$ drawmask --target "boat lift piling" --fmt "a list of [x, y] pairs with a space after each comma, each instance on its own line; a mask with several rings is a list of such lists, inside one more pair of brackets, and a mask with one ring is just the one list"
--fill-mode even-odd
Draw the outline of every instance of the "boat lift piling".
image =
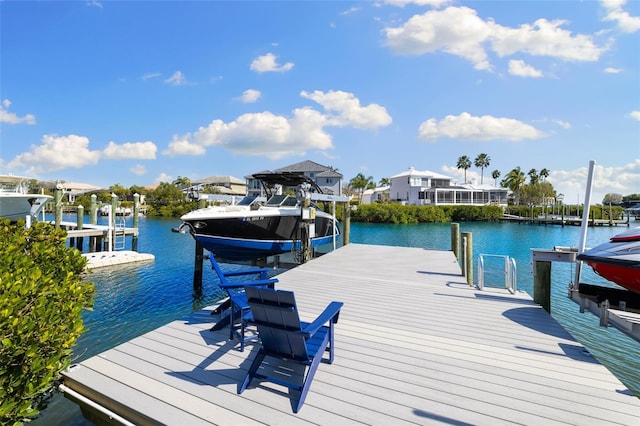
[[[133, 228], [138, 229], [139, 225], [140, 201], [140, 196], [137, 192], [133, 196], [134, 200], [133, 221]], [[132, 250], [138, 252], [138, 234], [132, 235]]]
[[451, 223], [450, 231], [451, 235], [451, 249], [456, 259], [461, 267], [462, 274], [466, 279], [468, 285], [473, 287], [473, 247], [472, 232], [460, 232], [460, 227], [459, 223]]
[[451, 223], [451, 249], [456, 259], [459, 261], [460, 257], [460, 227], [459, 223]]

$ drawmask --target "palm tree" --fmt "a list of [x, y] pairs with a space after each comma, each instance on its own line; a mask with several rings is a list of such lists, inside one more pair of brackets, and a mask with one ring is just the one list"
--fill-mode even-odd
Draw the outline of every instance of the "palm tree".
[[497, 179], [500, 177], [501, 173], [499, 170], [494, 170], [492, 173], [492, 178], [494, 178], [494, 184], [497, 188]]
[[542, 170], [541, 168], [539, 175], [542, 179], [543, 182], [545, 182], [547, 177], [549, 176], [550, 172], [548, 169], [544, 168]]
[[384, 186], [390, 186], [390, 182], [391, 183], [389, 178], [381, 178], [379, 182], [379, 186], [383, 187]]
[[178, 176], [178, 178], [173, 181], [172, 184], [182, 189], [189, 188], [187, 187], [191, 186], [191, 182], [189, 178], [188, 177]]
[[490, 157], [486, 154], [485, 153], [481, 153], [475, 158], [474, 163], [475, 166], [481, 168], [481, 185], [483, 182], [483, 174], [484, 168], [489, 166], [491, 161]]
[[358, 173], [358, 175], [350, 180], [349, 185], [353, 190], [357, 190], [358, 194], [361, 200], [364, 191], [373, 180], [373, 177], [369, 176], [370, 177], [365, 177], [362, 173]]
[[520, 201], [520, 192], [525, 183], [526, 178], [524, 172], [522, 172], [520, 166], [518, 166], [509, 172], [506, 176], [501, 183], [502, 186], [510, 189], [514, 194], [515, 204], [518, 205]]
[[466, 170], [470, 168], [471, 166], [471, 161], [468, 156], [464, 155], [460, 157], [459, 157], [456, 165], [458, 169], [463, 169], [464, 171], [464, 181], [466, 184], [467, 180], [466, 175]]
[[537, 184], [539, 180], [539, 178], [537, 170], [532, 168], [528, 173], [528, 175], [530, 178], [530, 184], [533, 185]]

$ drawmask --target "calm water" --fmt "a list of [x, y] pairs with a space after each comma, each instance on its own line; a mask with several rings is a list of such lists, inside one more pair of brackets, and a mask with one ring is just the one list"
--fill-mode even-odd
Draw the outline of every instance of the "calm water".
[[[172, 233], [171, 228], [179, 224], [178, 220], [142, 218], [140, 222], [139, 252], [155, 254], [155, 261], [147, 264], [127, 265], [95, 270], [88, 278], [96, 284], [97, 292], [93, 311], [85, 313], [85, 324], [88, 330], [79, 340], [76, 352], [77, 361], [81, 361], [219, 300], [223, 295], [218, 289], [214, 275], [206, 266], [203, 281], [203, 297], [195, 299], [192, 288], [194, 243], [188, 235]], [[574, 266], [555, 262], [552, 267], [552, 314], [578, 341], [584, 345], [630, 389], [640, 396], [640, 371], [636, 368], [640, 355], [640, 344], [614, 329], [600, 327], [598, 318], [588, 313], [580, 314], [578, 305], [567, 298], [567, 285], [573, 278]], [[509, 255], [517, 261], [517, 288], [532, 295], [531, 248], [551, 249], [555, 246], [576, 246], [579, 242], [580, 227], [572, 227], [477, 223], [460, 223], [461, 232], [472, 232], [474, 258], [481, 254]], [[373, 244], [450, 250], [450, 224], [392, 225], [372, 225], [351, 223], [351, 243]], [[31, 424], [40, 425], [88, 425], [76, 405], [57, 394], [43, 415]], [[627, 229], [626, 227], [589, 228], [587, 246], [594, 246]], [[582, 281], [599, 284], [606, 283], [587, 267], [583, 271]], [[474, 259], [474, 272], [477, 264]]]

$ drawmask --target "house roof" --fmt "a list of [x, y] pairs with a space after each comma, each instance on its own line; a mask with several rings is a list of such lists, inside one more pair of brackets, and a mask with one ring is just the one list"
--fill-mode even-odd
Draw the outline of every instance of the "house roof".
[[373, 189], [368, 189], [363, 192], [363, 195], [378, 193], [382, 193], [390, 190], [390, 186], [380, 186], [382, 187], [371, 188]]
[[310, 160], [306, 160], [301, 162], [289, 165], [275, 170], [275, 172], [313, 172], [317, 175], [321, 174], [325, 177], [331, 177], [333, 176], [340, 177], [343, 175], [329, 167], [320, 164]]
[[408, 170], [390, 177], [390, 179], [409, 176], [416, 177], [425, 177], [439, 179], [448, 179], [450, 180], [454, 178], [441, 174], [427, 170], [423, 171], [419, 171], [412, 167], [411, 166]]
[[81, 194], [103, 190], [104, 188], [97, 186], [85, 183], [71, 182], [63, 182], [62, 185], [65, 191], [66, 192], [76, 194]]
[[207, 184], [212, 185], [228, 183], [233, 184], [237, 184], [244, 185], [245, 181], [241, 179], [231, 176], [209, 176], [209, 177], [192, 182], [192, 184]]

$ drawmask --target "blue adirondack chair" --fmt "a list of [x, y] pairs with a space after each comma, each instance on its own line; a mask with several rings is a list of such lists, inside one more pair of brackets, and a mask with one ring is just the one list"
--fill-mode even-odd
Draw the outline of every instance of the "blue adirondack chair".
[[[278, 278], [269, 278], [266, 273], [271, 269], [258, 267], [236, 270], [223, 271], [220, 267], [213, 254], [209, 254], [209, 259], [214, 270], [218, 276], [219, 280], [219, 287], [225, 291], [229, 297], [227, 303], [223, 303], [214, 313], [218, 313], [228, 306], [230, 309], [229, 315], [216, 323], [212, 330], [218, 330], [229, 324], [230, 328], [229, 333], [229, 339], [233, 340], [235, 334], [237, 333], [240, 340], [240, 352], [244, 351], [245, 344], [250, 338], [245, 337], [245, 332], [247, 323], [252, 322], [253, 318], [249, 307], [244, 289], [246, 287], [254, 287], [273, 288], [278, 281]], [[255, 277], [249, 279], [237, 280], [229, 279], [235, 277]]]
[[[344, 306], [342, 302], [331, 302], [319, 316], [311, 323], [301, 322], [299, 316], [293, 292], [280, 290], [250, 287], [245, 287], [248, 303], [251, 309], [261, 342], [261, 347], [250, 367], [244, 380], [238, 388], [238, 393], [242, 393], [254, 378], [272, 382], [300, 392], [300, 396], [297, 402], [293, 401], [293, 410], [296, 414], [303, 404], [314, 376], [325, 351], [329, 351], [328, 363], [332, 364], [334, 357], [334, 324], [337, 323], [340, 310]], [[285, 361], [303, 364], [306, 371], [303, 375], [301, 383], [284, 380], [282, 375], [277, 376], [259, 373], [260, 366], [267, 355]]]

